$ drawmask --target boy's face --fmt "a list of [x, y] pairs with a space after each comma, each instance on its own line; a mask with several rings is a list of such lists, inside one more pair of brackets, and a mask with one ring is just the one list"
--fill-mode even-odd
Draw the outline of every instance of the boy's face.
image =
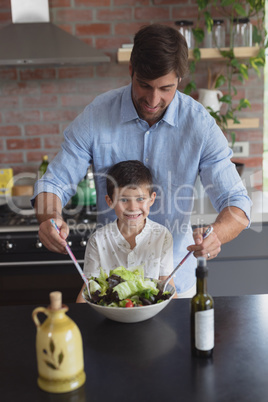
[[120, 225], [126, 225], [136, 227], [144, 226], [144, 219], [148, 216], [151, 206], [154, 202], [156, 194], [154, 191], [151, 196], [147, 185], [142, 185], [134, 188], [127, 187], [115, 189], [113, 195], [113, 200], [110, 199], [108, 195], [106, 195], [106, 201], [109, 207], [113, 208], [117, 216]]

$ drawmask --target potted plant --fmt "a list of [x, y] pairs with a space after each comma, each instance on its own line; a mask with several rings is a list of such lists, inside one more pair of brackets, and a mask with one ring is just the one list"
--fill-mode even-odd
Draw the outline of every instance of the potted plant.
[[[234, 84], [234, 78], [239, 79], [242, 83], [248, 79], [248, 73], [249, 69], [253, 69], [260, 77], [260, 67], [263, 67], [265, 63], [266, 32], [264, 27], [265, 9], [265, 0], [245, 0], [238, 2], [231, 0], [196, 0], [196, 4], [198, 8], [198, 17], [196, 26], [193, 30], [193, 34], [195, 39], [195, 47], [193, 50], [193, 60], [190, 64], [191, 81], [187, 85], [184, 90], [185, 94], [190, 94], [197, 89], [194, 77], [196, 66], [200, 59], [200, 52], [206, 31], [211, 33], [213, 25], [213, 15], [221, 13], [225, 20], [228, 28], [229, 45], [225, 48], [218, 48], [219, 52], [225, 60], [225, 67], [218, 73], [213, 76], [210, 70], [208, 72], [208, 89], [218, 89], [224, 86], [224, 95], [219, 98], [219, 100], [223, 106], [220, 110], [214, 110], [210, 107], [208, 107], [209, 112], [215, 119], [222, 130], [231, 141], [233, 147], [236, 138], [236, 134], [234, 130], [228, 128], [228, 122], [240, 124], [238, 113], [243, 109], [250, 107], [250, 103], [248, 99], [244, 98], [240, 99], [237, 105], [232, 99], [237, 95], [237, 90]], [[234, 40], [233, 29], [235, 19], [241, 17], [254, 18], [255, 23], [253, 27], [253, 43], [259, 46], [259, 50], [257, 56], [242, 61], [237, 58], [234, 51]]]

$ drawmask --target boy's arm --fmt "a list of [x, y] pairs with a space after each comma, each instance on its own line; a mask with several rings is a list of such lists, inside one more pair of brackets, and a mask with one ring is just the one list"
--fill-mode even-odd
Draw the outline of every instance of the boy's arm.
[[77, 303], [86, 303], [86, 302], [83, 297], [82, 294], [83, 290], [86, 286], [84, 283], [77, 297], [76, 302]]

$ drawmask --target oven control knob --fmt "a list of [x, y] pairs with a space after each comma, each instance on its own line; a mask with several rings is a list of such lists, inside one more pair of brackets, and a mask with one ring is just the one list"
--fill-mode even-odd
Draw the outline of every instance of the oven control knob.
[[83, 239], [82, 241], [81, 239], [80, 246], [82, 247], [86, 247], [87, 242], [85, 242], [87, 241]]
[[67, 243], [70, 248], [72, 245], [72, 241], [68, 241]]
[[40, 240], [38, 240], [35, 245], [35, 247], [39, 249], [42, 248], [43, 245]]
[[14, 248], [14, 244], [8, 241], [5, 243], [5, 246], [6, 250], [10, 250]]

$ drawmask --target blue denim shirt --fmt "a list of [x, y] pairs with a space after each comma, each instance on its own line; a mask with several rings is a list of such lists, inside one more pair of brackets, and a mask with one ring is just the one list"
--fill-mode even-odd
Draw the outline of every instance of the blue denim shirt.
[[[235, 165], [229, 161], [232, 154], [225, 137], [211, 116], [200, 103], [177, 91], [163, 118], [151, 127], [144, 120], [140, 119], [132, 102], [131, 85], [110, 91], [97, 97], [65, 130], [65, 138], [60, 151], [48, 167], [47, 174], [36, 184], [34, 196], [43, 191], [57, 194], [64, 206], [75, 193], [77, 184], [85, 175], [89, 164], [93, 164], [97, 194], [98, 224], [105, 224], [115, 219], [114, 211], [108, 208], [105, 200], [106, 188], [105, 174], [110, 166], [120, 161], [139, 159], [151, 170], [157, 194], [156, 200], [150, 211], [149, 218], [167, 227], [173, 235], [174, 243], [174, 261], [175, 267], [187, 253], [186, 247], [193, 243], [190, 219], [193, 202], [194, 185], [198, 174], [215, 210], [219, 212], [229, 205], [240, 207], [249, 218], [251, 202], [236, 170]], [[194, 285], [196, 261], [192, 255], [182, 266], [174, 279], [178, 292], [184, 292]]]

